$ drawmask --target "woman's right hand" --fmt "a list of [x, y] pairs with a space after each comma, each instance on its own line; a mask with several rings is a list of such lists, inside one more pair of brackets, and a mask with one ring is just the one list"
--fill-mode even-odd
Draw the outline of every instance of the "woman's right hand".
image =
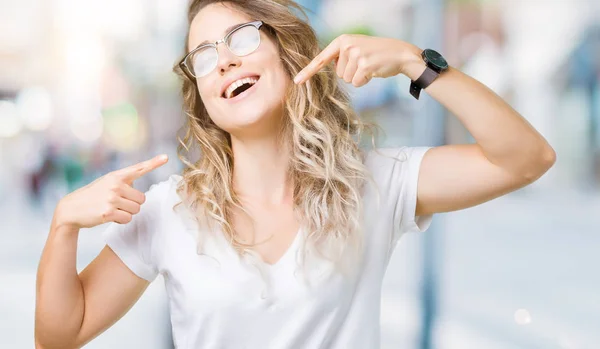
[[153, 170], [167, 163], [168, 158], [165, 154], [123, 169], [108, 173], [89, 184], [69, 194], [60, 200], [57, 206], [54, 219], [57, 225], [73, 229], [90, 228], [108, 222], [113, 222], [124, 224], [132, 221], [132, 216], [138, 213], [145, 200], [145, 194], [132, 187], [134, 181]]

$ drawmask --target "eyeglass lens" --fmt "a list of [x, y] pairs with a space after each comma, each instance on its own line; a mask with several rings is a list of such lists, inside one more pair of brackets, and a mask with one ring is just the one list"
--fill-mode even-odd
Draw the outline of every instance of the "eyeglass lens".
[[[259, 31], [255, 26], [250, 25], [239, 28], [230, 34], [225, 42], [230, 51], [237, 56], [244, 56], [249, 54], [256, 50], [260, 43], [260, 36]], [[210, 73], [216, 66], [218, 62], [218, 52], [216, 48], [211, 46], [208, 46], [192, 54], [190, 61], [192, 62], [192, 74], [197, 77], [201, 77]]]

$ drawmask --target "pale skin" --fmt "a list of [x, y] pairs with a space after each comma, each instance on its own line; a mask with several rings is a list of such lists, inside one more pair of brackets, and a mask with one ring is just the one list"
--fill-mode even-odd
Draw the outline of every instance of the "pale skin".
[[[62, 199], [57, 208], [39, 266], [36, 291], [36, 348], [79, 348], [111, 326], [131, 308], [147, 288], [148, 282], [132, 273], [108, 246], [78, 276], [75, 265], [78, 230], [110, 221], [126, 224], [144, 203], [144, 194], [132, 188], [133, 181], [165, 163], [165, 159], [158, 158], [111, 173]], [[485, 86], [455, 69], [450, 69], [425, 90], [459, 119], [475, 138], [476, 144], [442, 146], [434, 148], [425, 155], [420, 171], [416, 214], [421, 215], [458, 210], [477, 205], [527, 185], [545, 173], [555, 161], [555, 153], [545, 140], [525, 119]], [[254, 218], [257, 234], [253, 234], [248, 221], [241, 216], [236, 216], [233, 223], [241, 238], [249, 242], [267, 241], [255, 247], [267, 263], [273, 264], [284, 254], [294, 237], [299, 224], [293, 216], [292, 185], [287, 178], [287, 151], [279, 146], [273, 125], [282, 118], [282, 111], [274, 107], [259, 115], [250, 115], [242, 121], [229, 118], [215, 90], [226, 78], [244, 69], [259, 69], [272, 66], [280, 60], [264, 36], [263, 43], [257, 52], [245, 57], [236, 57], [220, 46], [218, 66], [210, 75], [198, 81], [198, 89], [215, 122], [226, 130], [231, 130], [235, 161], [233, 184]], [[418, 47], [399, 40], [364, 36], [344, 35], [335, 40], [296, 77], [295, 83], [304, 83], [331, 61], [337, 60], [336, 70], [339, 77], [356, 86], [362, 86], [375, 77], [383, 78], [403, 74], [414, 80], [425, 70]], [[202, 31], [207, 37], [190, 37], [190, 47], [194, 47], [204, 39], [217, 40], [222, 37], [224, 28], [251, 20], [244, 15], [218, 5], [210, 5], [199, 13], [191, 27], [212, 28]], [[273, 90], [283, 89], [293, 82], [275, 69], [275, 73], [264, 72], [263, 79], [273, 84]]]

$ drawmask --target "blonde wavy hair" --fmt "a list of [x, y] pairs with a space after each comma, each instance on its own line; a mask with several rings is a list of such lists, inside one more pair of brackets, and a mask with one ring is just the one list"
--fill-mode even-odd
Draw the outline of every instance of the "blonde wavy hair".
[[[339, 259], [350, 245], [360, 252], [362, 243], [361, 222], [361, 192], [363, 184], [370, 176], [363, 163], [363, 153], [359, 147], [362, 133], [373, 125], [362, 122], [352, 109], [347, 93], [342, 90], [334, 70], [329, 66], [302, 85], [292, 84], [284, 101], [285, 114], [281, 138], [290, 148], [289, 175], [294, 186], [294, 210], [306, 235], [306, 245], [311, 245], [315, 252], [330, 259]], [[239, 240], [231, 223], [234, 207], [247, 214], [233, 188], [232, 177], [234, 162], [230, 135], [212, 121], [199, 95], [195, 82], [189, 79], [179, 67], [175, 65], [174, 70], [181, 78], [184, 109], [186, 115], [185, 136], [179, 139], [178, 155], [185, 165], [182, 184], [178, 189], [178, 193], [192, 194], [188, 203], [203, 221], [217, 223], [232, 245], [240, 254], [251, 252], [252, 246]], [[307, 16], [302, 8], [292, 0], [191, 0], [188, 11], [188, 25], [202, 8], [213, 3], [225, 3], [251, 17], [264, 23], [265, 31], [277, 46], [286, 73], [291, 79], [319, 53], [318, 39], [310, 25], [297, 15]], [[199, 159], [193, 163], [185, 155], [199, 150]], [[186, 53], [190, 50], [186, 41]]]

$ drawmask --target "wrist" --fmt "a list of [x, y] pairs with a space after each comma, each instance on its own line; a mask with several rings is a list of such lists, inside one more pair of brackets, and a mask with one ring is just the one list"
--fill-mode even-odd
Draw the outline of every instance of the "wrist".
[[423, 50], [418, 47], [413, 45], [409, 45], [409, 47], [404, 49], [404, 54], [400, 55], [400, 72], [406, 76], [413, 81], [418, 79], [423, 73], [427, 67], [427, 65], [421, 56]]
[[414, 50], [403, 59], [402, 68], [401, 72], [406, 76], [412, 81], [417, 80], [423, 73], [426, 70], [427, 66], [421, 55], [422, 50]]
[[57, 205], [54, 213], [51, 225], [52, 230], [55, 231], [60, 232], [60, 234], [76, 234], [80, 230], [79, 226], [70, 220], [66, 214], [67, 211], [65, 205], [64, 199], [61, 199]]

